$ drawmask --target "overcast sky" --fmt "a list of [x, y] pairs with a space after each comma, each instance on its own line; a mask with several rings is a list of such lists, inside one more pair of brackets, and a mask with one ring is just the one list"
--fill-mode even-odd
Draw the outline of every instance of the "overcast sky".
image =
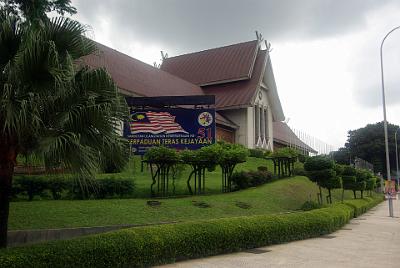
[[[386, 33], [396, 26], [400, 26], [400, 1], [396, 0], [203, 0], [115, 0], [111, 1], [73, 0], [73, 4], [78, 10], [78, 14], [73, 17], [90, 27], [89, 36], [95, 40], [147, 63], [160, 62], [160, 49], [172, 56], [247, 41], [255, 39], [255, 30], [259, 31], [272, 45], [271, 57], [280, 98], [288, 124], [337, 147], [343, 146], [347, 138], [347, 131], [355, 129], [383, 120], [379, 51], [380, 44]], [[389, 36], [384, 46], [384, 63], [388, 121], [400, 125], [400, 29]]]

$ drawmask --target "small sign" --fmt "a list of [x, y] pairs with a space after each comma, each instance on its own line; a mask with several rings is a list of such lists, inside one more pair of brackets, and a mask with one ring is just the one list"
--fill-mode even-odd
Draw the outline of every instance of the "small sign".
[[385, 180], [385, 198], [388, 199], [397, 199], [396, 185], [396, 181], [394, 180]]

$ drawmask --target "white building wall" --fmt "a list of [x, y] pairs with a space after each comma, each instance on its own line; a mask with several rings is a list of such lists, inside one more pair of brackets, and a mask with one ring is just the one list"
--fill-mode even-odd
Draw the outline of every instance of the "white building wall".
[[240, 127], [235, 131], [235, 142], [241, 144], [245, 145], [246, 143], [246, 132], [247, 124], [245, 108], [241, 109], [237, 109], [229, 110], [217, 111], [220, 113], [224, 116], [231, 120], [234, 123]]

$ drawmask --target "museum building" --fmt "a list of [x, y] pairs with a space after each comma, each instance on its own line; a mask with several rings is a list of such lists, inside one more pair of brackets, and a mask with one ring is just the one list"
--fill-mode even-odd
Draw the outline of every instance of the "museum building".
[[278, 147], [287, 146], [297, 147], [304, 152], [317, 152], [300, 140], [284, 121], [285, 117], [278, 94], [268, 49], [262, 49], [263, 41], [259, 40], [250, 41], [172, 57], [164, 57], [160, 68], [152, 66], [101, 44], [97, 43], [98, 52], [82, 59], [91, 67], [104, 67], [112, 77], [122, 94], [126, 96], [144, 97], [205, 95], [215, 95], [217, 139], [242, 144], [249, 148], [259, 148], [271, 150]]

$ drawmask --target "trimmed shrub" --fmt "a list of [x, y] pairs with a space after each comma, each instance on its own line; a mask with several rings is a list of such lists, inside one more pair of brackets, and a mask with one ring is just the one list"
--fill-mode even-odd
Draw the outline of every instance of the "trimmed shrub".
[[367, 185], [365, 186], [365, 190], [371, 191], [375, 190], [376, 186], [377, 177], [376, 179], [376, 177], [372, 177], [367, 181]]
[[70, 184], [67, 178], [56, 176], [57, 177], [51, 176], [47, 176], [45, 179], [46, 185], [45, 189], [49, 190], [54, 200], [58, 200], [61, 199], [62, 195], [62, 192], [68, 189], [68, 188]]
[[324, 170], [329, 169], [333, 169], [334, 165], [334, 162], [330, 159], [328, 157], [322, 156], [314, 156], [316, 157], [312, 157], [308, 158], [304, 164], [304, 169], [307, 171]]
[[242, 171], [240, 172], [234, 172], [231, 177], [231, 182], [232, 180], [234, 190], [246, 189], [247, 188], [251, 187], [251, 176], [248, 172]]
[[358, 200], [343, 204], [336, 204], [330, 207], [304, 212], [276, 215], [264, 215], [245, 217], [227, 218], [196, 222], [192, 222], [126, 229], [119, 231], [62, 241], [56, 241], [24, 247], [19, 247], [0, 250], [0, 267], [8, 267], [12, 268], [21, 267], [145, 267], [173, 262], [180, 260], [233, 252], [241, 250], [314, 237], [330, 233], [338, 229], [348, 222], [352, 217], [383, 200], [365, 199], [365, 201]]
[[[112, 176], [111, 174], [109, 175], [103, 176], [92, 181], [91, 184], [86, 186], [86, 187], [90, 189], [82, 189], [81, 185], [72, 180], [69, 181], [69, 192], [70, 198], [75, 199], [88, 199], [92, 198], [96, 199], [115, 198], [120, 198], [127, 197], [133, 194], [134, 190], [134, 183], [133, 179], [129, 178], [123, 178]], [[86, 190], [90, 190], [89, 194]]]
[[260, 166], [258, 167], [257, 168], [258, 171], [268, 172], [268, 168], [265, 166]]
[[335, 171], [337, 176], [341, 176], [343, 174], [345, 166], [344, 165], [340, 165], [335, 163], [334, 168], [333, 168]]
[[337, 188], [341, 188], [342, 183], [340, 178], [336, 176], [336, 171], [334, 170], [335, 166], [333, 161], [327, 157], [323, 156], [317, 156], [308, 158], [304, 165], [305, 170], [307, 171], [307, 175], [311, 181], [315, 182], [319, 187], [319, 192], [318, 197], [321, 204], [323, 203], [322, 192], [321, 187], [328, 189], [329, 194], [327, 197], [328, 202], [332, 204], [332, 199], [331, 190]]
[[271, 155], [273, 157], [287, 157], [291, 158], [298, 157], [299, 153], [299, 151], [295, 149], [288, 147], [283, 147], [273, 151], [275, 152], [273, 152]]
[[39, 195], [43, 195], [46, 188], [46, 181], [43, 177], [39, 176], [29, 175], [31, 176], [20, 175], [22, 176], [16, 176], [14, 179], [13, 183], [14, 193], [17, 194], [25, 194], [28, 196], [29, 202], [33, 200], [35, 196]]
[[132, 194], [134, 190], [134, 184], [132, 179], [124, 178], [118, 178], [118, 179], [110, 177], [106, 177], [106, 178], [97, 179], [96, 181], [98, 185], [98, 190], [94, 193], [95, 197], [100, 199], [109, 198], [119, 198], [128, 196]]
[[248, 172], [251, 177], [251, 186], [258, 186], [266, 183], [272, 180], [272, 175], [270, 172], [266, 171], [250, 171]]
[[[327, 178], [335, 177], [336, 176], [336, 172], [332, 169], [326, 169], [322, 170], [319, 170], [309, 171], [306, 173], [310, 180], [313, 182], [319, 183]], [[321, 186], [322, 188], [322, 185]]]
[[249, 149], [249, 156], [251, 157], [260, 158], [264, 158], [264, 150], [260, 149]]
[[231, 178], [233, 184], [234, 190], [239, 190], [257, 186], [264, 184], [272, 180], [272, 173], [271, 173], [267, 171], [263, 171], [257, 170], [259, 171], [254, 171], [244, 172], [246, 171], [237, 172], [233, 173], [232, 177]]
[[370, 198], [366, 197], [368, 198], [353, 200], [348, 200], [344, 201], [344, 203], [352, 208], [354, 213], [353, 216], [353, 217], [357, 217], [370, 209], [378, 204], [383, 201], [383, 196], [377, 196], [379, 197]]
[[144, 159], [150, 162], [155, 163], [166, 163], [177, 162], [179, 159], [178, 153], [174, 149], [168, 148], [164, 146], [161, 146], [157, 147], [153, 147], [147, 150], [144, 156]]
[[77, 180], [70, 175], [40, 175], [16, 176], [13, 182], [13, 190], [14, 198], [20, 195], [26, 195], [30, 201], [37, 195], [48, 197], [49, 193], [54, 200], [65, 199], [77, 199], [96, 198], [100, 199], [105, 198], [120, 198], [130, 196], [134, 191], [134, 183], [133, 179], [124, 177], [119, 177], [110, 173], [108, 176], [100, 175], [100, 177], [91, 181], [85, 185], [80, 185]]

